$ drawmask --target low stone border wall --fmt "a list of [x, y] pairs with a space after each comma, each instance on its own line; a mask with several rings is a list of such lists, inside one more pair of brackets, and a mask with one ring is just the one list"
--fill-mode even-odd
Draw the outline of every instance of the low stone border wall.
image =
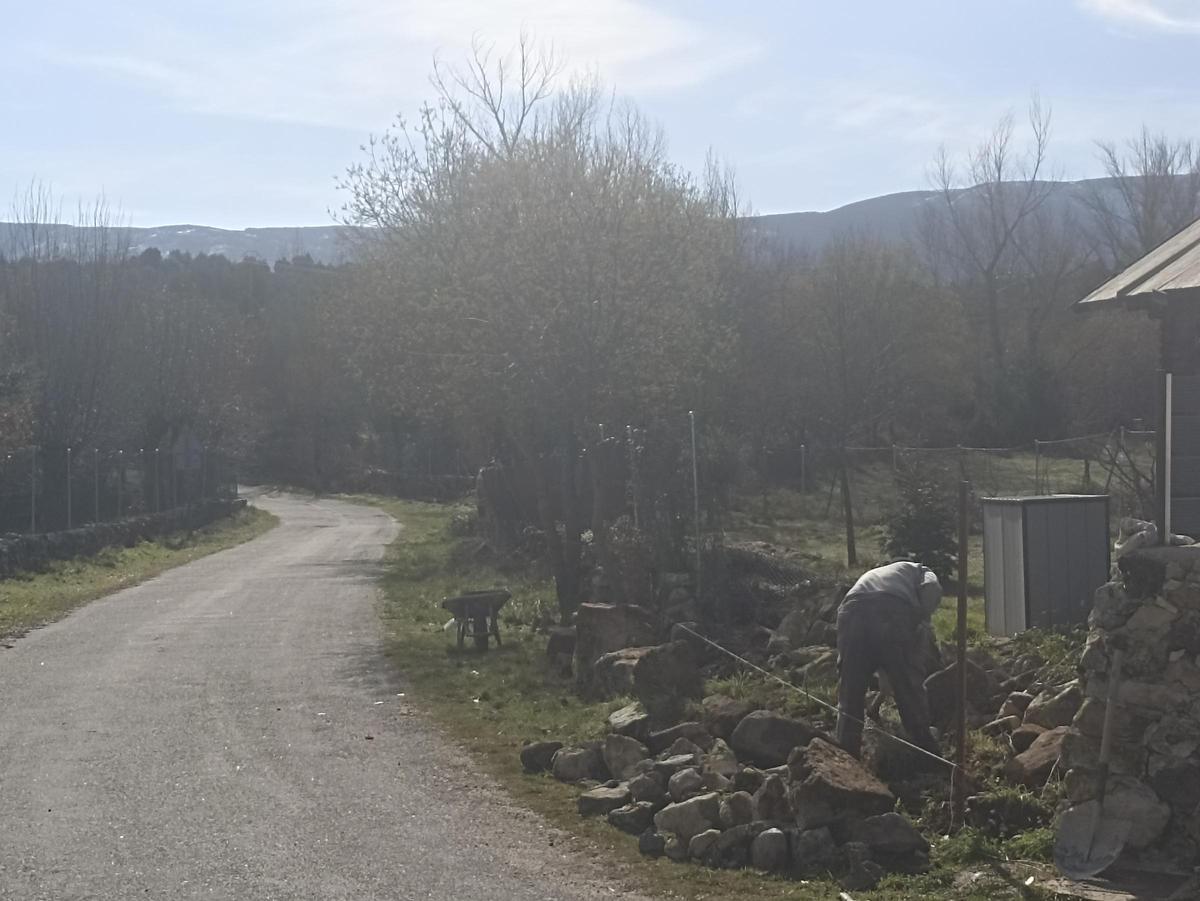
[[243, 499], [215, 499], [198, 504], [159, 513], [134, 516], [117, 521], [91, 524], [70, 530], [33, 535], [11, 534], [0, 535], [0, 579], [8, 577], [19, 571], [41, 571], [51, 562], [95, 554], [107, 547], [132, 546], [142, 541], [174, 532], [199, 528], [243, 509], [247, 502]]

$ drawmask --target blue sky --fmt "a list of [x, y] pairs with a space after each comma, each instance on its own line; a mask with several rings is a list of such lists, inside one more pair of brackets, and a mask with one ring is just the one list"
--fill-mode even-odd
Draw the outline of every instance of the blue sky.
[[1006, 110], [1021, 111], [1034, 90], [1054, 109], [1054, 165], [1068, 178], [1098, 175], [1094, 139], [1121, 140], [1147, 125], [1177, 136], [1200, 135], [1200, 0], [470, 0], [109, 0], [5, 3], [0, 42], [0, 201], [37, 177], [71, 201], [103, 192], [134, 225], [193, 223], [230, 227], [327, 224], [339, 200], [334, 178], [358, 157], [362, 141], [429, 97], [428, 73], [433, 55], [460, 60], [474, 36], [507, 46], [523, 27], [575, 68], [594, 68], [618, 94], [631, 99], [665, 128], [675, 160], [697, 168], [710, 147], [733, 165], [744, 194], [758, 213], [826, 209], [877, 194], [927, 187], [927, 165], [941, 144], [958, 151], [980, 139]]

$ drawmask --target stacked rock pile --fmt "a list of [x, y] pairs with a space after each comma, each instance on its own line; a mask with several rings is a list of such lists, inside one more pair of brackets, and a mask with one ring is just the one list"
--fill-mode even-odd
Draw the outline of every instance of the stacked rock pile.
[[921, 872], [929, 867], [929, 843], [904, 816], [895, 812], [897, 798], [876, 776], [807, 723], [716, 694], [703, 699], [703, 721], [687, 721], [666, 729], [650, 731], [650, 717], [636, 704], [614, 712], [609, 719], [610, 731], [603, 740], [568, 748], [554, 741], [525, 745], [520, 756], [528, 772], [550, 771], [559, 780], [580, 785], [579, 812], [586, 816], [603, 816], [616, 828], [637, 836], [642, 853], [723, 868], [752, 867], [766, 872], [804, 877], [834, 872], [847, 890], [872, 888], [886, 872]]

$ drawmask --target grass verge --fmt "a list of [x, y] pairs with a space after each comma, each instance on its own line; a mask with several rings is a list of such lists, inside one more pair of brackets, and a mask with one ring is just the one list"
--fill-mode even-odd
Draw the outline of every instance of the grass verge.
[[[733, 899], [747, 896], [775, 901], [813, 901], [839, 897], [834, 883], [784, 880], [749, 871], [721, 871], [645, 858], [638, 853], [636, 840], [613, 829], [602, 819], [581, 819], [576, 810], [577, 790], [545, 776], [525, 776], [519, 762], [519, 749], [525, 740], [554, 739], [568, 742], [601, 737], [606, 715], [627, 700], [587, 704], [572, 693], [570, 680], [549, 671], [544, 656], [545, 638], [528, 627], [555, 601], [550, 580], [525, 573], [506, 573], [463, 551], [464, 546], [450, 537], [451, 507], [411, 502], [350, 498], [382, 506], [405, 526], [391, 550], [380, 610], [388, 633], [389, 656], [411, 684], [414, 701], [508, 790], [512, 798], [584, 840], [604, 859], [607, 870], [630, 888], [665, 897], [692, 899]], [[934, 871], [922, 877], [893, 877], [868, 895], [874, 901], [950, 900], [973, 901], [1001, 898], [1052, 898], [1015, 880], [1004, 868], [1005, 849], [967, 832], [933, 846]], [[442, 598], [464, 590], [506, 585], [515, 595], [505, 611], [502, 649], [457, 654], [452, 635], [442, 628], [450, 615], [439, 606]]]
[[278, 525], [278, 517], [254, 507], [247, 507], [230, 518], [219, 520], [200, 529], [172, 534], [128, 548], [112, 546], [91, 557], [55, 562], [44, 572], [18, 574], [0, 582], [0, 638], [11, 638], [62, 617], [82, 604], [154, 577], [166, 570], [250, 540]]

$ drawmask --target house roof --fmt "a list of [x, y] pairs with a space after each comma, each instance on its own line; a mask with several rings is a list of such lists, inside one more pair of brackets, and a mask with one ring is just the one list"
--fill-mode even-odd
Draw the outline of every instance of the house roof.
[[1200, 289], [1200, 219], [1167, 240], [1097, 288], [1076, 304], [1084, 308], [1116, 301], [1133, 301], [1172, 292]]

